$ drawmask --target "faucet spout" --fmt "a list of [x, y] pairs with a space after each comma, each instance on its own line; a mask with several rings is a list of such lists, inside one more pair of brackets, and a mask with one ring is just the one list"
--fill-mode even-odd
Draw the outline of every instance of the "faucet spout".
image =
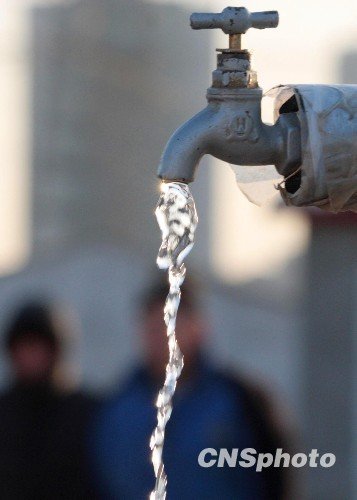
[[232, 89], [227, 92], [208, 89], [208, 106], [185, 123], [176, 131], [170, 139], [161, 158], [157, 175], [163, 180], [168, 182], [177, 181], [189, 183], [194, 180], [196, 170], [203, 155], [208, 154], [231, 164], [251, 166], [256, 165], [275, 165], [279, 171], [285, 170], [287, 166], [299, 164], [300, 156], [300, 151], [299, 147], [292, 149], [290, 144], [292, 140], [298, 145], [295, 131], [299, 134], [298, 125], [288, 115], [280, 117], [274, 125], [270, 126], [262, 122], [261, 115], [261, 106], [262, 92], [260, 88], [251, 89]]
[[214, 114], [211, 108], [208, 106], [198, 113], [176, 130], [169, 140], [165, 148], [160, 161], [158, 169], [158, 177], [165, 181], [180, 181], [186, 183], [191, 183], [194, 179], [196, 170], [201, 159], [208, 151], [208, 146], [210, 139], [210, 125]]

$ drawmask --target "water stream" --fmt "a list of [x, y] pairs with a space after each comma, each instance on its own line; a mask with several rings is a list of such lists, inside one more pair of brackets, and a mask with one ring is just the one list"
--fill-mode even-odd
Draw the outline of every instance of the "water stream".
[[198, 220], [194, 201], [187, 184], [174, 182], [172, 183], [163, 183], [161, 187], [161, 195], [155, 212], [162, 235], [162, 243], [157, 258], [158, 267], [168, 271], [169, 290], [164, 308], [164, 318], [167, 329], [167, 333], [169, 352], [169, 360], [166, 367], [166, 375], [164, 384], [158, 395], [156, 403], [157, 409], [157, 425], [152, 434], [150, 441], [150, 447], [152, 451], [152, 461], [156, 478], [155, 487], [150, 496], [150, 500], [165, 500], [166, 496], [167, 477], [165, 472], [163, 460], [163, 451], [166, 425], [172, 413], [172, 399], [175, 392], [177, 381], [181, 373], [184, 364], [183, 355], [179, 347], [175, 334], [176, 320], [181, 294], [180, 288], [185, 278], [186, 269], [183, 261], [193, 247], [194, 241], [194, 235]]

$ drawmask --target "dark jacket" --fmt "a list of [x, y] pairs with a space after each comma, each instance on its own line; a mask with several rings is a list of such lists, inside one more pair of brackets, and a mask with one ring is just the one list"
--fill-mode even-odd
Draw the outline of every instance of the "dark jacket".
[[0, 397], [0, 498], [5, 500], [55, 500], [59, 499], [72, 500], [92, 498], [88, 478], [85, 455], [85, 435], [89, 417], [93, 409], [93, 401], [79, 393], [67, 395], [62, 394], [49, 385], [33, 388], [14, 386]]
[[[217, 371], [205, 363], [200, 362], [196, 376], [191, 380], [178, 384], [174, 400], [174, 409], [166, 431], [164, 453], [165, 468], [168, 476], [168, 498], [175, 500], [204, 498], [208, 500], [280, 500], [284, 498], [285, 482], [285, 469], [270, 468], [260, 473], [253, 468], [231, 467], [219, 467], [201, 468], [198, 463], [198, 454], [204, 449], [256, 448], [257, 452], [275, 453], [276, 448], [287, 448], [272, 418], [270, 410], [261, 394], [243, 381]], [[156, 411], [154, 404], [158, 388], [151, 382], [149, 374], [143, 369], [139, 369], [133, 375], [123, 390], [105, 404], [97, 418], [93, 435], [94, 445], [92, 453], [98, 485], [103, 499], [134, 500], [147, 497], [154, 485], [154, 476], [150, 460], [149, 439], [156, 422]]]

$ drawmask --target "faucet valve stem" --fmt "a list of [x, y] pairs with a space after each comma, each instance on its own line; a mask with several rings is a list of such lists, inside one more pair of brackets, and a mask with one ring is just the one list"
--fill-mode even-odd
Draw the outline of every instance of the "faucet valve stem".
[[229, 35], [229, 49], [233, 51], [238, 51], [239, 53], [242, 49], [242, 43], [241, 34], [232, 34], [234, 35]]
[[229, 35], [229, 48], [220, 50], [221, 54], [218, 55], [217, 69], [213, 73], [213, 81], [212, 88], [217, 89], [242, 89], [246, 88], [250, 89], [258, 87], [257, 77], [256, 72], [251, 70], [250, 61], [250, 53], [246, 50], [242, 50], [242, 34], [244, 34], [251, 28], [261, 29], [270, 28], [276, 28], [279, 23], [279, 15], [277, 11], [254, 12], [254, 13], [249, 12], [245, 7], [227, 7], [220, 13], [193, 13], [190, 18], [191, 27], [196, 30], [205, 29], [221, 29], [224, 33]]

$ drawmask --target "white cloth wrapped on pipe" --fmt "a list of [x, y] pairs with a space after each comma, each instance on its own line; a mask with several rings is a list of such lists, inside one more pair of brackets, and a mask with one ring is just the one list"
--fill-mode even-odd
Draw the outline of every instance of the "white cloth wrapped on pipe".
[[302, 85], [287, 85], [278, 87], [269, 92], [275, 99], [275, 112], [277, 117], [281, 106], [292, 96], [296, 97], [299, 110], [297, 113], [301, 123], [302, 147], [301, 183], [298, 189], [293, 193], [289, 193], [283, 183], [279, 188], [286, 204], [296, 206], [316, 206], [334, 212], [348, 211], [357, 211], [357, 85]]

